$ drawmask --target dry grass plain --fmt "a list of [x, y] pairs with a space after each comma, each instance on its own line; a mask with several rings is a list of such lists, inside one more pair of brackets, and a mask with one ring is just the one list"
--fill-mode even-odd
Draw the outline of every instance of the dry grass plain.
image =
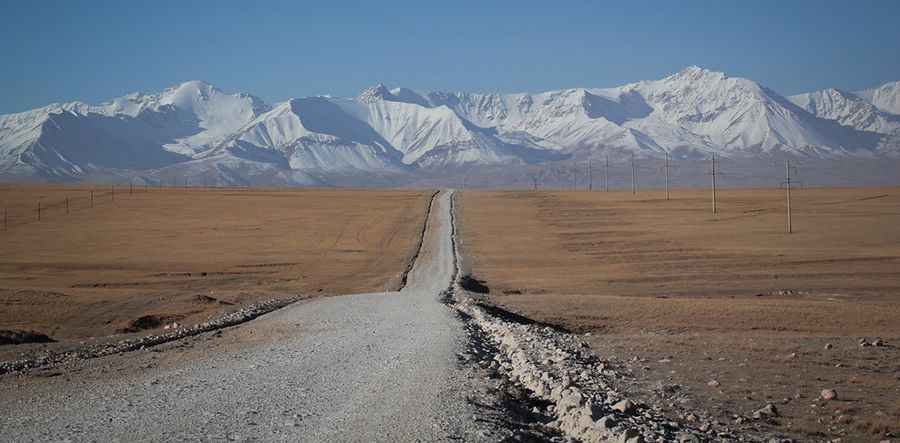
[[[673, 190], [670, 202], [659, 189], [641, 192], [464, 192], [459, 199], [462, 245], [469, 269], [490, 288], [490, 301], [536, 320], [591, 334], [590, 342], [595, 349], [637, 376], [628, 389], [677, 415], [686, 408], [699, 410], [713, 419], [741, 427], [774, 431], [805, 440], [843, 437], [852, 441], [870, 441], [900, 434], [900, 188], [816, 189], [794, 191], [793, 208], [794, 234], [785, 234], [785, 191], [760, 189], [723, 189], [719, 195], [719, 214], [712, 214], [708, 190]], [[752, 420], [752, 412], [768, 403], [776, 404], [781, 416], [771, 420]], [[859, 338], [883, 337], [886, 347], [859, 347]], [[820, 390], [835, 388], [840, 399], [828, 403], [819, 399]]]
[[[115, 334], [130, 327], [133, 320], [149, 314], [168, 322], [191, 324], [202, 321], [219, 312], [263, 299], [298, 295], [309, 296], [378, 291], [398, 286], [400, 274], [417, 246], [430, 191], [287, 189], [173, 189], [118, 188], [114, 200], [110, 187], [58, 186], [1, 186], [0, 209], [9, 208], [9, 230], [0, 234], [0, 330], [36, 330], [65, 344]], [[38, 345], [0, 345], [0, 357], [9, 358]], [[37, 222], [37, 200], [42, 201], [42, 220]], [[94, 208], [90, 207], [89, 190], [95, 189]], [[70, 197], [70, 213], [66, 215], [65, 198]]]

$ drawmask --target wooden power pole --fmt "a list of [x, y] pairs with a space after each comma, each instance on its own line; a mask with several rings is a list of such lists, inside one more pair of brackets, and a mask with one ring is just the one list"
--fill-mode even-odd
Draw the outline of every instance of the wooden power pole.
[[636, 194], [636, 179], [635, 164], [634, 153], [632, 153], [631, 166], [631, 182], [632, 194]]
[[592, 162], [589, 158], [588, 169], [589, 182], [588, 191], [592, 191], [593, 178], [592, 171]]
[[609, 190], [609, 156], [607, 152], [605, 161], [604, 182], [604, 192], [608, 192]]
[[665, 156], [666, 154], [665, 161], [665, 186], [666, 198], [667, 202], [670, 198], [669, 187], [669, 155], [667, 151], [666, 150]]
[[573, 190], [576, 191], [578, 186], [577, 182], [577, 178], [578, 166], [576, 161], [573, 166]]
[[715, 153], [713, 153], [712, 158], [711, 180], [712, 182], [712, 198], [713, 214], [717, 213], [717, 205], [716, 192], [717, 188], [716, 173], [716, 160]]
[[787, 233], [792, 233], [792, 225], [791, 202], [791, 188], [790, 167], [789, 160], [786, 160], [785, 164], [786, 180], [785, 182], [786, 186], [787, 213]]

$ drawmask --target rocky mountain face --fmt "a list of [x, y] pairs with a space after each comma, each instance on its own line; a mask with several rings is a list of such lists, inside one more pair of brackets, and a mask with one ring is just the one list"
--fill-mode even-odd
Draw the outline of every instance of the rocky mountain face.
[[367, 178], [434, 171], [465, 170], [472, 167], [520, 166], [572, 159], [644, 157], [704, 158], [714, 153], [727, 158], [765, 158], [781, 155], [821, 158], [897, 156], [900, 151], [900, 87], [897, 82], [853, 94], [831, 89], [786, 98], [751, 80], [692, 66], [665, 78], [603, 89], [567, 89], [534, 94], [481, 94], [390, 89], [381, 84], [365, 89], [356, 98], [306, 97], [270, 105], [249, 94], [228, 94], [206, 83], [193, 80], [152, 95], [133, 93], [99, 105], [71, 102], [0, 117], [0, 176], [8, 179], [75, 180], [110, 174], [165, 182], [168, 177], [202, 176], [204, 181], [229, 184], [322, 185], [354, 177], [352, 183], [365, 183]]

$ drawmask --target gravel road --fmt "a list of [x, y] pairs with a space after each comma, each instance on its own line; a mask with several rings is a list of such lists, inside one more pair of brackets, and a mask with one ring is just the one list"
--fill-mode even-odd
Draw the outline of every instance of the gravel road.
[[350, 295], [316, 299], [292, 305], [238, 327], [192, 339], [164, 350], [140, 351], [84, 362], [78, 370], [52, 373], [42, 377], [0, 379], [0, 441], [72, 441], [249, 440], [357, 441], [388, 440], [480, 440], [489, 439], [465, 395], [482, 383], [456, 361], [465, 344], [466, 334], [454, 311], [440, 302], [440, 294], [450, 285], [454, 270], [450, 220], [450, 192], [443, 192], [436, 198], [420, 254], [401, 292]]

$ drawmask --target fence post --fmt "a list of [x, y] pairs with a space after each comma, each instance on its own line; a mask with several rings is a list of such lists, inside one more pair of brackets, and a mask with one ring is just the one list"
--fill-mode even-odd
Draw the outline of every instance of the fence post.
[[3, 222], [4, 227], [4, 231], [7, 231], [8, 229], [8, 209], [6, 208], [4, 208], [4, 224]]
[[90, 192], [90, 208], [93, 208], [94, 206], [94, 192], [92, 189]]
[[111, 187], [111, 200], [114, 201], [115, 197], [115, 187], [113, 184]]
[[37, 205], [37, 221], [40, 221], [41, 219], [41, 204], [40, 200], [38, 200]]
[[65, 201], [66, 203], [66, 213], [68, 216], [70, 212], [69, 205], [69, 199], [67, 196]]

